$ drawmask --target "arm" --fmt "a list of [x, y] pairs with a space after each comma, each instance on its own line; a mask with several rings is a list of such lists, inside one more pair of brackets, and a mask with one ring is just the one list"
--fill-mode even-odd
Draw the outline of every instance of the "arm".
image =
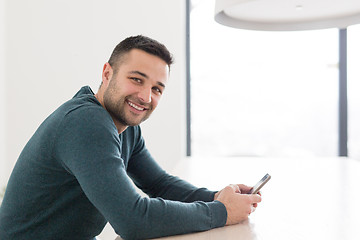
[[207, 203], [203, 202], [185, 203], [155, 198], [142, 198], [133, 187], [127, 175], [125, 163], [121, 156], [120, 141], [111, 117], [96, 109], [90, 109], [83, 113], [80, 108], [76, 113], [69, 114], [61, 125], [58, 136], [57, 154], [66, 167], [77, 179], [83, 191], [92, 204], [97, 208], [110, 223], [118, 234], [126, 239], [151, 238], [206, 230], [225, 225], [226, 219], [226, 210], [223, 204], [217, 201]]
[[151, 197], [160, 197], [165, 199], [186, 202], [202, 201], [209, 202], [213, 201], [215, 192], [202, 188], [198, 188], [187, 182], [177, 177], [167, 174], [154, 160], [146, 148], [143, 138], [141, 136], [140, 128], [138, 128], [139, 132], [138, 132], [136, 148], [133, 155], [129, 161], [129, 165], [127, 170], [129, 175], [139, 188]]

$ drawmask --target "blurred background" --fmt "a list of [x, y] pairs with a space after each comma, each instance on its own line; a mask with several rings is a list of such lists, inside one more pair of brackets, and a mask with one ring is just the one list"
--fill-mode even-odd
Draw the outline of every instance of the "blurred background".
[[[248, 30], [224, 26], [214, 20], [215, 0], [192, 0], [192, 8], [190, 14], [190, 33], [191, 109], [192, 155], [287, 157], [305, 156], [312, 157], [332, 157], [339, 155], [339, 28], [331, 28], [316, 30], [290, 31], [270, 31]], [[347, 155], [352, 158], [360, 159], [360, 72], [359, 64], [360, 60], [360, 24], [347, 26], [347, 101], [348, 105], [347, 120]], [[308, 9], [305, 1], [292, 1], [289, 5], [293, 6], [293, 14], [314, 10]], [[269, 9], [257, 9], [269, 14], [274, 12], [279, 6]], [[239, 2], [238, 6], [246, 9], [246, 3]], [[347, 0], [345, 4], [351, 4], [352, 0]], [[218, 0], [219, 3], [230, 1]]]

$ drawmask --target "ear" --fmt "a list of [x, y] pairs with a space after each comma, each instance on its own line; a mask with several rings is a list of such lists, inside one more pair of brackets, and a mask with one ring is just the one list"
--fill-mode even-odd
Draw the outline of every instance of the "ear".
[[103, 84], [109, 85], [108, 84], [113, 75], [113, 70], [109, 63], [105, 63], [103, 67], [102, 78]]

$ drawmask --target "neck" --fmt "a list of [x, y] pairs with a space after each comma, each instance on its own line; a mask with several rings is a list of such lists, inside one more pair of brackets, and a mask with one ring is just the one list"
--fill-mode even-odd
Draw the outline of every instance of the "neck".
[[121, 124], [116, 122], [113, 117], [112, 118], [117, 129], [119, 134], [120, 134], [126, 130], [128, 126], [125, 126]]

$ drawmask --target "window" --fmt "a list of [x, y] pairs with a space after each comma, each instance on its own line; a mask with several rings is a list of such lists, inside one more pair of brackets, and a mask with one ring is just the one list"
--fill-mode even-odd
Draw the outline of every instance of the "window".
[[[223, 26], [213, 21], [214, 1], [194, 1], [190, 16], [191, 109], [191, 133], [192, 155], [231, 156], [336, 156], [338, 150], [338, 29], [286, 32], [267, 32], [236, 29]], [[359, 146], [359, 138], [351, 140]]]
[[360, 40], [360, 25], [356, 25], [348, 28], [348, 116], [349, 120], [348, 121], [348, 141], [349, 157], [354, 158], [360, 160], [360, 121], [360, 71], [359, 67], [360, 57], [360, 48], [359, 44]]

